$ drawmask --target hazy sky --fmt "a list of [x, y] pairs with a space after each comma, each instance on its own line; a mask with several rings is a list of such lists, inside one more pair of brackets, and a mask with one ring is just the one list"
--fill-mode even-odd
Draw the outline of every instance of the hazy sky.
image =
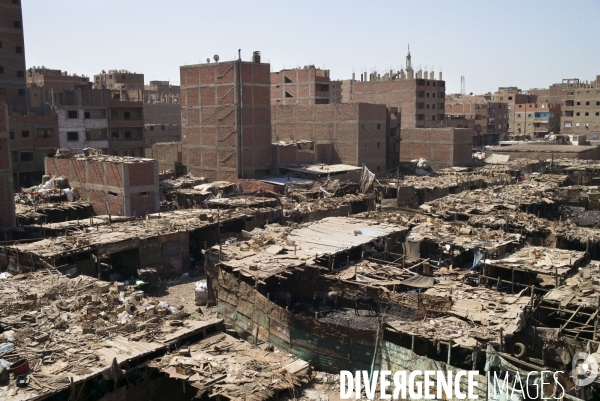
[[179, 65], [200, 63], [217, 53], [222, 61], [236, 58], [238, 49], [242, 48], [242, 59], [249, 60], [253, 50], [261, 50], [263, 62], [270, 61], [272, 70], [313, 64], [331, 70], [332, 79], [348, 79], [355, 72], [378, 70], [382, 73], [404, 66], [407, 46], [410, 42], [413, 66], [442, 71], [447, 84], [447, 93], [459, 92], [461, 74], [466, 78], [466, 92], [483, 93], [496, 90], [500, 86], [517, 86], [523, 89], [548, 86], [565, 78], [593, 79], [600, 71], [600, 0], [515, 0], [493, 1], [480, 0], [368, 1], [299, 0], [293, 1], [231, 0], [227, 1], [175, 0], [23, 0], [26, 60], [28, 67], [39, 65], [90, 76], [103, 70], [124, 69], [145, 74], [145, 80], [169, 80], [179, 84]]

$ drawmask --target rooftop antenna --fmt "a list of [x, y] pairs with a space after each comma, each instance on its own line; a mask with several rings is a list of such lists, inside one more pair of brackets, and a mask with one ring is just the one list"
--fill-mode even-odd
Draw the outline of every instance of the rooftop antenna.
[[206, 61], [208, 63], [210, 63], [210, 58], [207, 58]]

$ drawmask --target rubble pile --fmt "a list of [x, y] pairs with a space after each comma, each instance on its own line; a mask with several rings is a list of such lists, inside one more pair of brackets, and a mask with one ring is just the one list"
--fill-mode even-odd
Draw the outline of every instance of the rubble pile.
[[534, 212], [534, 209], [548, 209], [554, 211], [562, 199], [555, 189], [554, 184], [544, 183], [524, 183], [519, 185], [503, 186], [496, 186], [453, 194], [424, 204], [419, 207], [426, 214], [447, 219], [452, 218], [466, 220], [473, 215], [483, 215], [502, 209], [529, 211]]

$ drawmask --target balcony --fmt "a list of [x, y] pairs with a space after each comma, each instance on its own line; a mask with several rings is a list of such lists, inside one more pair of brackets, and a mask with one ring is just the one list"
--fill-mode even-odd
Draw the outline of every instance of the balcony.
[[541, 123], [545, 124], [549, 123], [549, 119], [547, 118], [534, 118], [534, 123]]
[[110, 99], [108, 102], [108, 106], [111, 108], [122, 107], [129, 107], [133, 108], [138, 107], [142, 108], [143, 106], [143, 101], [131, 100]]
[[111, 118], [109, 123], [111, 128], [118, 128], [139, 127], [143, 127], [144, 125], [144, 119], [142, 118]]
[[142, 141], [143, 139], [143, 137], [125, 137], [127, 138], [119, 137], [111, 137], [111, 140], [112, 142], [117, 141], [117, 142], [124, 141]]

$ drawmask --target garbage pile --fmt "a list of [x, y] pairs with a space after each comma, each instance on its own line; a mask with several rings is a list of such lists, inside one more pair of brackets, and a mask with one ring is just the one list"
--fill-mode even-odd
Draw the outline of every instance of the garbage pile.
[[194, 387], [198, 389], [197, 398], [201, 398], [205, 393], [212, 397], [218, 395], [231, 399], [251, 401], [260, 401], [270, 399], [285, 390], [291, 390], [308, 380], [310, 367], [306, 361], [296, 359], [290, 354], [284, 353], [267, 343], [255, 346], [245, 341], [236, 339], [226, 334], [219, 333], [188, 347], [181, 347], [177, 353], [166, 355], [157, 362], [152, 362], [149, 366], [158, 368], [170, 377], [188, 381]]
[[28, 188], [22, 188], [21, 191], [15, 194], [15, 203], [30, 205], [40, 204], [49, 201], [60, 201], [64, 200], [71, 201], [79, 199], [79, 195], [70, 188], [69, 181], [63, 176], [51, 178], [48, 176], [44, 176], [42, 183]]
[[[5, 370], [0, 375], [0, 399], [26, 399], [49, 394], [70, 386], [69, 377], [90, 375], [106, 368], [106, 351], [115, 348], [125, 352], [132, 342], [144, 342], [148, 344], [156, 344], [180, 328], [182, 320], [191, 315], [180, 305], [171, 305], [166, 301], [145, 295], [135, 283], [107, 282], [86, 276], [70, 279], [61, 275], [44, 275], [38, 273], [12, 276], [7, 274], [0, 281], [0, 370]], [[199, 314], [196, 319], [204, 320], [210, 318]]]

